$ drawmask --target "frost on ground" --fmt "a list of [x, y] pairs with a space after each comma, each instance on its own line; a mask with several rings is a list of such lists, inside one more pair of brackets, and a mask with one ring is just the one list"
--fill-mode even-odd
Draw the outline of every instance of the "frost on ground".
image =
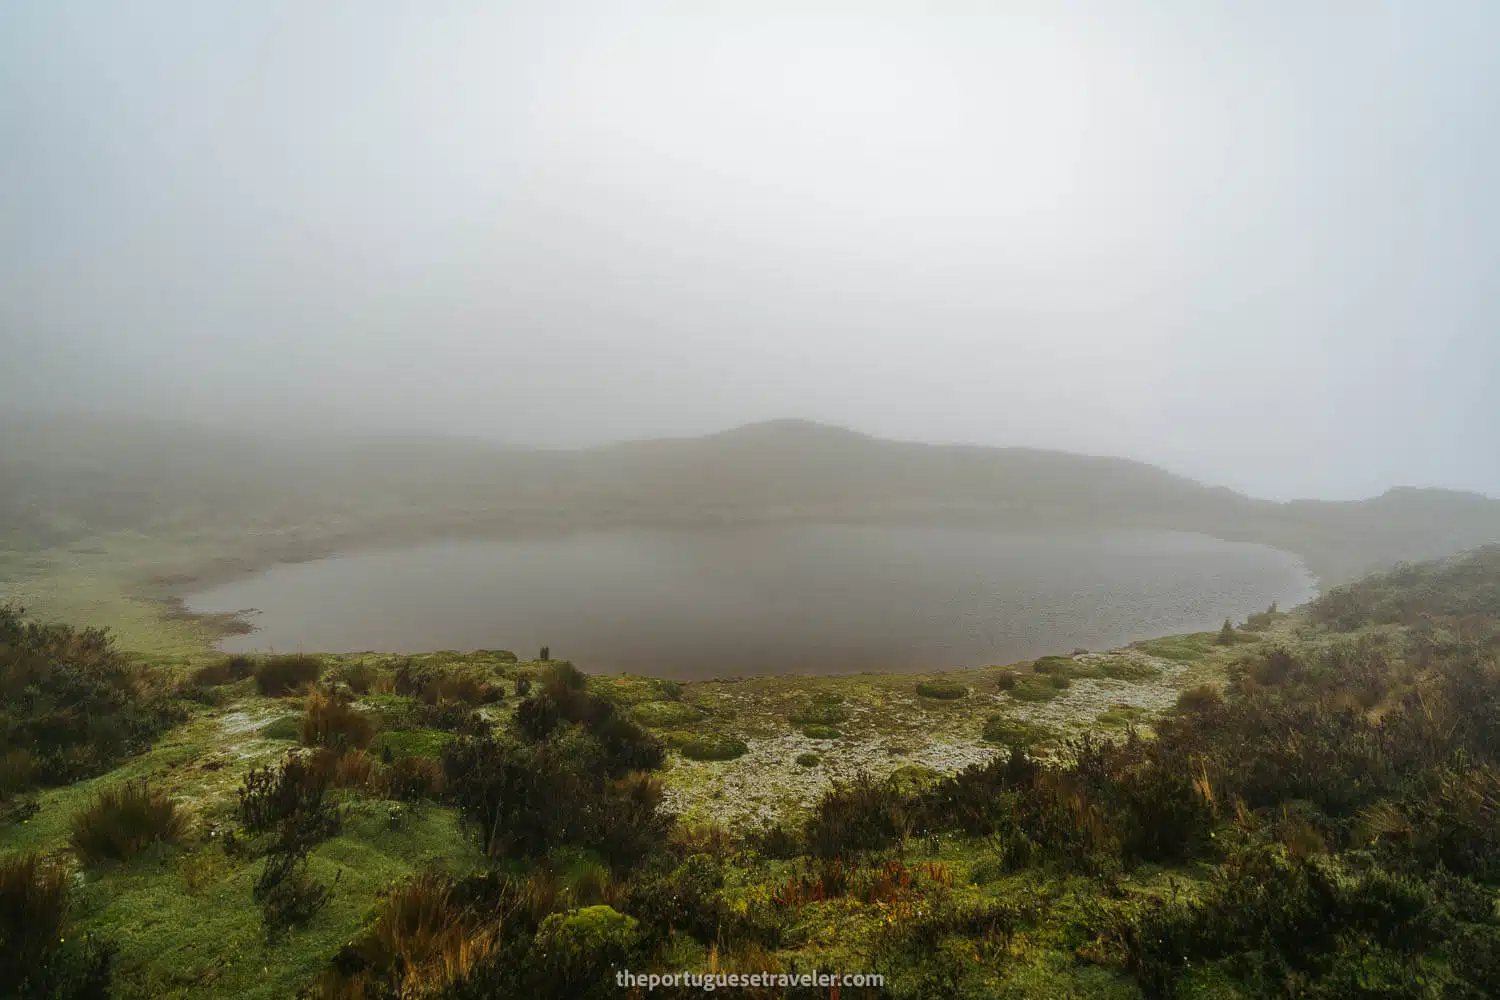
[[[733, 761], [700, 762], [673, 755], [666, 777], [665, 807], [691, 818], [711, 820], [734, 828], [755, 828], [810, 810], [833, 781], [851, 779], [863, 772], [879, 779], [912, 764], [946, 775], [990, 760], [1003, 751], [978, 736], [983, 718], [995, 713], [1068, 733], [1090, 728], [1100, 714], [1124, 705], [1157, 714], [1175, 704], [1189, 667], [1129, 648], [1102, 653], [1083, 653], [1073, 658], [1084, 664], [1126, 663], [1154, 668], [1158, 673], [1151, 680], [1135, 681], [1100, 678], [1078, 678], [1050, 702], [1022, 702], [985, 685], [974, 685], [957, 718], [934, 716], [935, 707], [914, 696], [892, 695], [880, 707], [888, 727], [901, 731], [859, 736], [857, 723], [846, 727], [845, 739], [815, 740], [796, 730], [767, 736], [744, 734], [749, 751]], [[851, 703], [852, 724], [870, 711], [868, 707]], [[799, 755], [816, 754], [820, 762], [808, 768], [797, 762]], [[734, 696], [720, 693], [719, 698], [732, 701]]]

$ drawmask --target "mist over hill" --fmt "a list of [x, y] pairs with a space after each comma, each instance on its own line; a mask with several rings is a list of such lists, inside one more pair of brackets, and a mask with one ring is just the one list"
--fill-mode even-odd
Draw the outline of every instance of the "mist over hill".
[[1478, 494], [1404, 487], [1359, 502], [1267, 501], [1196, 482], [1140, 461], [1034, 449], [927, 444], [886, 440], [808, 421], [780, 420], [744, 426], [703, 437], [638, 441], [574, 450], [530, 450], [459, 438], [309, 435], [295, 440], [153, 422], [13, 418], [0, 445], [0, 540], [12, 550], [34, 550], [121, 529], [161, 535], [208, 528], [351, 546], [430, 533], [560, 530], [626, 525], [689, 526], [773, 521], [886, 522], [981, 526], [1023, 531], [1141, 528], [1195, 531], [1226, 539], [1268, 544], [1299, 553], [1325, 586], [1391, 563], [1437, 556], [1500, 539], [1500, 501]]

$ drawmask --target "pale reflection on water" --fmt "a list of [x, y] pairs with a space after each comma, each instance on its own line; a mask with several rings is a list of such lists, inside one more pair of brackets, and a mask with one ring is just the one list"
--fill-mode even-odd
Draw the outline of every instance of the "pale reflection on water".
[[873, 526], [770, 526], [696, 531], [622, 530], [523, 540], [445, 541], [284, 566], [198, 594], [187, 603], [197, 611], [255, 608], [258, 631], [226, 641], [225, 650], [417, 651], [439, 649], [509, 648], [529, 657], [542, 645], [592, 671], [627, 671], [685, 678], [778, 672], [904, 671], [999, 663], [1080, 647], [1102, 648], [1165, 633], [1212, 628], [1278, 601], [1284, 609], [1313, 596], [1313, 583], [1297, 557], [1274, 549], [1181, 533], [1127, 532], [1041, 536], [966, 530]]

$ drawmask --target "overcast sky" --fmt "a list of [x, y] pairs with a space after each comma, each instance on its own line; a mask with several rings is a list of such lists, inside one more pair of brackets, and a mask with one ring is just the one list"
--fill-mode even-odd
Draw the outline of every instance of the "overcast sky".
[[1477, 2], [878, 3], [413, 2], [95, 3], [52, 0], [0, 6], [0, 390], [21, 405], [471, 434], [549, 445], [701, 433], [755, 420], [796, 415], [905, 439], [1042, 446], [1134, 457], [1264, 496], [1358, 497], [1401, 483], [1500, 490], [1500, 3]]

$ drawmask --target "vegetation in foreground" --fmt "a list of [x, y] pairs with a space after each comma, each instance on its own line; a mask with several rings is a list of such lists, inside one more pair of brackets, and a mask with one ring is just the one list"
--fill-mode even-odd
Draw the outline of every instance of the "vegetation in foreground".
[[[9, 764], [0, 796], [0, 995], [24, 997], [621, 997], [613, 971], [881, 972], [883, 990], [843, 988], [842, 997], [1489, 997], [1500, 978], [1500, 546], [1340, 587], [1292, 614], [1269, 611], [1236, 628], [1145, 643], [1127, 655], [1080, 654], [943, 677], [780, 680], [698, 685], [586, 676], [568, 664], [523, 663], [507, 652], [410, 658], [302, 657], [215, 662], [174, 676], [119, 656], [104, 635], [0, 616], [0, 683], [6, 686], [0, 753]], [[768, 752], [824, 790], [808, 807], [782, 806], [771, 825], [727, 827], [692, 809], [673, 815], [674, 790], [762, 766]], [[972, 765], [946, 769], [899, 762], [828, 782], [829, 762], [897, 740], [901, 713], [976, 751]], [[1166, 679], [1176, 699], [1167, 711], [1122, 703], [1069, 730], [1049, 712]], [[827, 989], [777, 986], [736, 996], [827, 997]]]

